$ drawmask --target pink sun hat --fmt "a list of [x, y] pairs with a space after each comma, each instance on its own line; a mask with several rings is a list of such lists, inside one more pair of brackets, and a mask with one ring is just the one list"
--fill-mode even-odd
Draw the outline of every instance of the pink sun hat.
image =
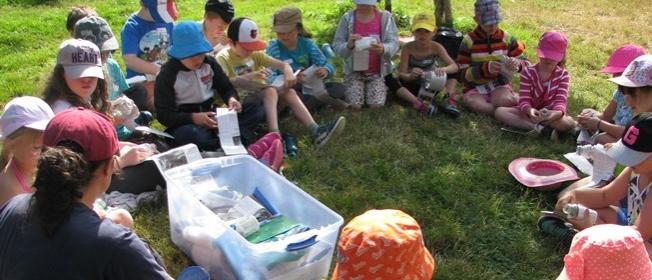
[[633, 280], [647, 280], [652, 279], [652, 266], [642, 238], [639, 232], [631, 227], [611, 224], [593, 226], [578, 233], [573, 239], [569, 252], [564, 258], [564, 268], [556, 280], [618, 280], [622, 279]]
[[509, 164], [508, 169], [514, 178], [522, 184], [528, 187], [535, 188], [546, 191], [555, 189], [560, 186], [562, 182], [579, 179], [575, 170], [569, 166], [559, 161], [553, 160], [530, 158], [517, 158]]
[[631, 44], [626, 44], [616, 49], [611, 55], [606, 66], [599, 71], [601, 72], [610, 74], [623, 73], [628, 65], [636, 58], [645, 54], [645, 49], [639, 45]]
[[537, 49], [537, 53], [538, 57], [543, 58], [547, 58], [559, 62], [563, 60], [566, 54], [566, 50], [568, 45], [568, 41], [565, 35], [559, 32], [553, 31], [549, 31], [544, 33], [543, 34], [539, 41]]

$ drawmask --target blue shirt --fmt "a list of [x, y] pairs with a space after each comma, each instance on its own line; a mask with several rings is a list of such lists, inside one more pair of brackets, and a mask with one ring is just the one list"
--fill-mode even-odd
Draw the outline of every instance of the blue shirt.
[[[293, 70], [295, 71], [299, 69], [305, 69], [313, 65], [324, 67], [328, 70], [329, 77], [335, 73], [335, 68], [329, 63], [324, 55], [312, 40], [298, 35], [297, 42], [297, 47], [293, 50], [289, 50], [277, 39], [270, 41], [266, 50], [267, 54], [277, 59], [290, 64]], [[280, 71], [276, 70], [273, 76], [279, 75], [283, 74]]]
[[615, 114], [613, 119], [615, 124], [621, 126], [625, 126], [632, 120], [633, 114], [631, 107], [627, 105], [625, 101], [624, 96], [617, 88], [613, 93], [613, 101], [615, 101], [617, 105]]
[[[167, 60], [167, 50], [172, 42], [172, 35], [173, 23], [158, 23], [144, 20], [133, 13], [127, 20], [121, 31], [122, 47], [122, 55], [133, 54], [142, 59], [149, 62], [154, 62], [163, 65]], [[143, 74], [127, 68], [126, 79]]]
[[121, 279], [169, 279], [168, 275], [156, 261], [144, 242], [139, 239], [133, 232], [106, 219], [100, 219], [94, 211], [81, 203], [75, 203], [68, 219], [64, 221], [52, 237], [47, 237], [34, 217], [30, 215], [30, 205], [32, 194], [23, 194], [10, 199], [0, 210], [0, 270], [0, 279]]
[[112, 101], [118, 98], [122, 92], [128, 89], [128, 84], [127, 86], [126, 80], [122, 72], [118, 63], [111, 56], [107, 60], [106, 65], [109, 78], [107, 81], [108, 82], [108, 86], [109, 100]]

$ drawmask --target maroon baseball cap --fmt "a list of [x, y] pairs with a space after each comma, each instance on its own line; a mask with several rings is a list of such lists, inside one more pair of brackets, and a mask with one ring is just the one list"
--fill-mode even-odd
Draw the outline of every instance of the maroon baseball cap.
[[45, 146], [56, 146], [63, 141], [69, 140], [78, 144], [83, 150], [83, 156], [88, 161], [97, 161], [106, 160], [118, 153], [119, 149], [117, 134], [110, 119], [106, 116], [95, 111], [79, 107], [68, 109], [55, 115], [49, 123], [44, 131], [43, 142]]

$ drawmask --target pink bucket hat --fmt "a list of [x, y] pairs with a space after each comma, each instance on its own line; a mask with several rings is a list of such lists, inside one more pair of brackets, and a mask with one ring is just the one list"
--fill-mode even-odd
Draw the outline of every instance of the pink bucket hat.
[[547, 58], [559, 62], [563, 60], [565, 56], [568, 44], [568, 40], [562, 33], [554, 31], [549, 31], [544, 33], [543, 34], [539, 41], [537, 49], [537, 53], [538, 57], [543, 58]]
[[573, 239], [569, 252], [564, 259], [564, 268], [556, 280], [618, 280], [622, 279], [633, 280], [647, 280], [652, 279], [652, 266], [642, 238], [639, 232], [628, 226], [622, 226], [610, 224], [604, 224], [591, 227], [578, 233]]
[[633, 44], [627, 44], [620, 47], [613, 52], [609, 58], [607, 66], [601, 69], [600, 72], [612, 74], [619, 73], [623, 73], [626, 67], [636, 58], [645, 54], [645, 50], [641, 46]]
[[569, 166], [561, 162], [553, 160], [530, 158], [517, 158], [509, 164], [508, 169], [514, 178], [522, 184], [528, 187], [535, 188], [539, 188], [539, 190], [551, 190], [561, 185], [562, 182], [579, 179], [575, 170]]

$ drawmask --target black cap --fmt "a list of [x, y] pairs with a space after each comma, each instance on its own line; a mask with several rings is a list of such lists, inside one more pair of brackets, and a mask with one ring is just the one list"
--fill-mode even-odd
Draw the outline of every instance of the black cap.
[[219, 14], [222, 19], [227, 23], [230, 23], [234, 16], [234, 8], [230, 0], [208, 0], [205, 5], [205, 11], [208, 12], [208, 11], [213, 12]]
[[652, 113], [641, 113], [626, 127], [622, 138], [607, 150], [607, 155], [622, 165], [633, 167], [639, 164], [652, 155]]

